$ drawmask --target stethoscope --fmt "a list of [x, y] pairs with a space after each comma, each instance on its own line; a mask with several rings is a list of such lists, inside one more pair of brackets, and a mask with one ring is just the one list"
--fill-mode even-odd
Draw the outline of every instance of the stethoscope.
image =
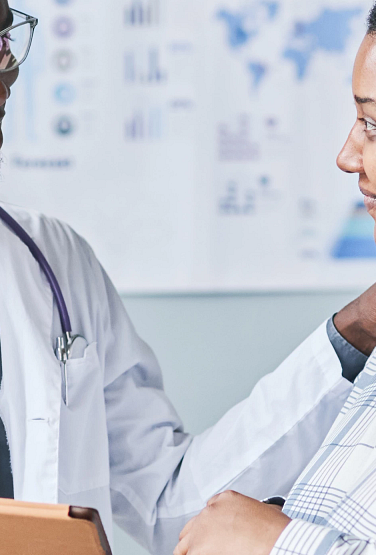
[[57, 338], [55, 353], [58, 359], [62, 364], [62, 395], [64, 403], [68, 406], [68, 386], [67, 361], [72, 358], [78, 358], [82, 357], [88, 344], [85, 338], [80, 335], [73, 335], [69, 313], [60, 286], [52, 269], [42, 252], [33, 240], [17, 221], [11, 216], [0, 206], [0, 218], [13, 233], [26, 245], [44, 273], [49, 283], [58, 309], [63, 335]]

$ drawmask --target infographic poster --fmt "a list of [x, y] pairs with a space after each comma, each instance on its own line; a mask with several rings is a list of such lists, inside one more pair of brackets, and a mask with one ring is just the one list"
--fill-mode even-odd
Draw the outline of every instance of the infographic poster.
[[365, 33], [370, 0], [317, 0], [309, 3], [291, 0], [109, 0], [105, 3], [94, 0], [14, 0], [13, 7], [40, 18], [29, 58], [23, 66], [6, 107], [0, 198], [65, 220], [89, 241], [120, 292], [200, 292], [362, 288], [376, 281], [376, 249], [373, 238], [373, 223], [364, 208], [356, 177], [340, 173], [335, 160], [356, 117], [351, 88], [351, 73], [356, 52]]

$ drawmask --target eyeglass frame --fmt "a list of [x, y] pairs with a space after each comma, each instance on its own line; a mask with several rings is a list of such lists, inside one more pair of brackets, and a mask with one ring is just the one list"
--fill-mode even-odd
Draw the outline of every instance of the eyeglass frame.
[[35, 28], [38, 23], [38, 19], [34, 17], [15, 9], [10, 8], [10, 11], [14, 14], [16, 14], [25, 18], [25, 20], [15, 25], [12, 25], [5, 29], [0, 32], [0, 38], [1, 38], [11, 31], [11, 30], [27, 24], [31, 25], [30, 26], [30, 34], [29, 43], [26, 50], [25, 54], [22, 59], [14, 67], [4, 69], [0, 69], [0, 74], [7, 73], [13, 71], [19, 67], [26, 59], [29, 53], [31, 46]]

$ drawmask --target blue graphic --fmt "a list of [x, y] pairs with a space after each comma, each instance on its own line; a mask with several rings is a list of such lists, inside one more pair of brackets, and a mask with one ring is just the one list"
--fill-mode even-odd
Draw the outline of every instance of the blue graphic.
[[135, 111], [130, 118], [125, 121], [125, 137], [127, 141], [133, 141], [156, 140], [163, 138], [164, 130], [164, 116], [161, 108], [155, 107], [157, 108], [152, 108], [148, 111]]
[[66, 50], [60, 50], [55, 54], [54, 59], [55, 66], [61, 71], [69, 71], [74, 65], [75, 61], [75, 57], [72, 51]]
[[290, 40], [290, 44], [285, 50], [283, 54], [284, 58], [292, 61], [295, 65], [298, 79], [301, 80], [306, 76], [309, 65], [315, 53], [321, 50], [330, 53], [344, 53], [349, 38], [351, 34], [351, 21], [356, 17], [362, 14], [362, 9], [346, 9], [338, 10], [324, 9], [321, 13], [318, 18], [311, 22], [297, 22]]
[[62, 38], [67, 38], [73, 35], [74, 31], [74, 24], [72, 19], [68, 17], [60, 17], [55, 21], [54, 26], [54, 31], [56, 35]]
[[72, 120], [69, 116], [61, 116], [57, 121], [55, 126], [55, 130], [58, 135], [63, 136], [69, 136], [74, 132], [75, 128], [74, 124]]
[[256, 31], [252, 31], [248, 32], [244, 27], [244, 14], [233, 14], [225, 10], [221, 10], [218, 14], [218, 18], [224, 20], [228, 27], [229, 39], [228, 39], [231, 46], [235, 48], [247, 43], [249, 39], [258, 34]]
[[374, 229], [374, 223], [367, 212], [363, 202], [359, 202], [355, 207], [350, 219], [346, 223], [344, 229], [340, 238], [334, 247], [332, 254], [333, 258], [340, 259], [376, 258], [376, 247], [373, 235]]
[[125, 80], [129, 83], [140, 82], [146, 84], [157, 84], [165, 81], [167, 77], [166, 72], [160, 67], [160, 51], [156, 48], [150, 48], [144, 60], [143, 59], [140, 67], [140, 62], [137, 58], [135, 52], [127, 52], [125, 55], [125, 62], [124, 66], [125, 70]]
[[57, 3], [61, 5], [67, 5], [73, 2], [71, 1], [73, 0], [56, 0]]
[[227, 27], [229, 44], [233, 48], [241, 47], [250, 41], [259, 34], [260, 25], [262, 21], [271, 21], [275, 19], [278, 13], [279, 3], [271, 1], [262, 1], [255, 2], [247, 9], [235, 13], [226, 9], [218, 10], [217, 17], [225, 22]]
[[73, 102], [76, 98], [76, 91], [74, 87], [72, 85], [68, 84], [62, 84], [57, 86], [54, 93], [56, 100], [63, 104], [69, 104]]
[[[361, 7], [334, 9], [326, 8], [322, 10], [317, 17], [310, 21], [297, 21], [292, 25], [292, 29], [285, 46], [281, 46], [280, 56], [284, 59], [294, 63], [297, 80], [302, 80], [306, 77], [310, 64], [317, 53], [321, 51], [330, 54], [341, 54], [345, 52], [352, 31], [351, 24], [354, 18], [361, 16], [363, 12]], [[245, 8], [236, 10], [225, 8], [220, 9], [216, 14], [217, 19], [224, 22], [227, 36], [227, 42], [231, 49], [249, 48], [262, 32], [263, 27], [273, 22], [279, 15], [280, 2], [274, 1], [255, 0], [248, 3]], [[268, 73], [268, 67], [258, 61], [252, 60], [251, 55], [246, 64], [246, 68], [251, 77], [254, 90], [258, 89], [263, 82]]]
[[219, 199], [219, 211], [221, 215], [228, 216], [246, 216], [254, 213], [255, 209], [255, 195], [253, 191], [248, 189], [244, 191], [239, 191], [239, 185], [234, 181], [230, 181], [227, 183], [225, 195]]
[[263, 80], [267, 72], [267, 69], [265, 65], [258, 63], [251, 62], [248, 67], [251, 74], [252, 80], [253, 85], [254, 89], [257, 89]]
[[263, 2], [263, 3], [266, 7], [268, 9], [269, 15], [269, 19], [271, 20], [275, 19], [278, 13], [279, 7], [279, 6], [278, 2]]
[[260, 177], [259, 181], [260, 185], [264, 188], [268, 187], [270, 185], [271, 181], [270, 177], [266, 175], [264, 175]]
[[159, 62], [159, 51], [155, 48], [149, 50], [148, 71], [147, 82], [158, 82], [165, 79], [166, 77], [163, 71], [161, 70]]

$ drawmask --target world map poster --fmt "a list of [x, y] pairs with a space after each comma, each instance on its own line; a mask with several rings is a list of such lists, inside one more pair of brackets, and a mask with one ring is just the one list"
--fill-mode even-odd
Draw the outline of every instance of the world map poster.
[[362, 0], [317, 0], [307, 3], [300, 0], [107, 0], [105, 14], [99, 0], [15, 0], [13, 7], [39, 17], [32, 50], [7, 103], [0, 198], [65, 220], [88, 240], [120, 292], [137, 293], [342, 289], [365, 287], [376, 281], [376, 248], [373, 237], [373, 222], [365, 209], [355, 176], [344, 174], [336, 167], [336, 158], [356, 118], [351, 82], [354, 58], [366, 31], [366, 16], [373, 2]]

